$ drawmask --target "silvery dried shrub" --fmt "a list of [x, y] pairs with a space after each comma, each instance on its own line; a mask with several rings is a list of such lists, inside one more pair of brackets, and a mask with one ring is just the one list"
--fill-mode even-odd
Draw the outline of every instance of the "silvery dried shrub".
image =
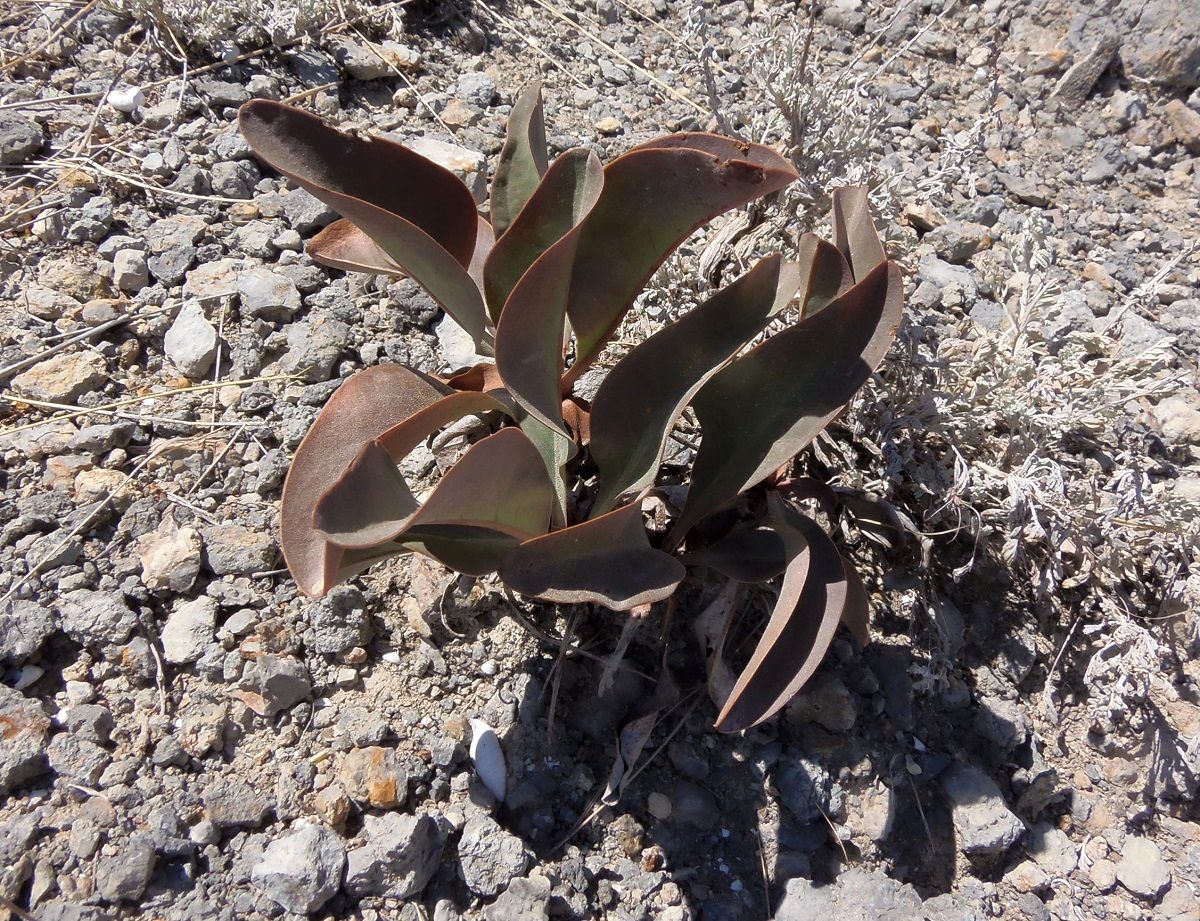
[[[539, 86], [519, 95], [495, 169], [486, 219], [456, 176], [395, 142], [341, 133], [310, 114], [280, 103], [255, 99], [240, 110], [240, 129], [259, 157], [344, 216], [308, 241], [309, 255], [332, 268], [414, 278], [471, 337], [484, 362], [445, 378], [400, 365], [373, 366], [347, 380], [324, 407], [293, 459], [281, 502], [281, 546], [298, 587], [315, 598], [382, 559], [405, 553], [423, 553], [466, 575], [494, 574], [519, 595], [560, 603], [590, 603], [635, 614], [673, 594], [691, 568], [709, 568], [739, 583], [783, 578], [771, 617], [747, 666], [720, 691], [719, 730], [736, 731], [757, 724], [779, 710], [816, 670], [842, 620], [865, 642], [869, 607], [862, 581], [820, 525], [789, 501], [788, 465], [841, 410], [877, 367], [895, 337], [902, 313], [902, 274], [883, 252], [862, 187], [833, 192], [833, 243], [806, 233], [792, 262], [772, 254], [704, 302], [635, 346], [611, 369], [590, 402], [573, 392], [651, 276], [684, 239], [717, 216], [782, 190], [798, 177], [791, 163], [767, 147], [707, 133], [676, 133], [641, 144], [603, 167], [593, 150], [577, 147], [548, 162]], [[647, 531], [642, 501], [655, 487], [670, 432], [690, 406], [704, 435], [687, 480], [687, 498], [664, 530]], [[420, 502], [399, 467], [429, 437], [467, 417], [479, 417], [484, 432]]]

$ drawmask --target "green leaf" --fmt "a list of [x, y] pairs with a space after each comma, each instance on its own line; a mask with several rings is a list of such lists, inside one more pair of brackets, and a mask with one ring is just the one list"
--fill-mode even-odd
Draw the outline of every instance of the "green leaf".
[[677, 546], [691, 526], [770, 474], [806, 446], [837, 415], [878, 366], [893, 341], [901, 319], [904, 286], [898, 266], [885, 262], [826, 308], [775, 335], [712, 377], [698, 392], [693, 403], [702, 428], [702, 437], [685, 506], [669, 537], [668, 546]]
[[239, 128], [256, 155], [359, 227], [391, 259], [422, 286], [471, 335], [479, 349], [491, 339], [482, 294], [468, 272], [479, 233], [479, 220], [471, 193], [452, 173], [396, 143], [380, 138], [368, 139], [336, 131], [313, 115], [280, 103], [258, 99], [244, 104], [239, 111]]
[[600, 482], [593, 515], [609, 510], [621, 495], [654, 483], [672, 426], [700, 387], [768, 324], [769, 319], [789, 304], [800, 285], [799, 267], [774, 255], [759, 261], [753, 269], [674, 323], [637, 345], [604, 379], [592, 404], [590, 453], [599, 468]]
[[568, 508], [568, 492], [565, 465], [577, 454], [577, 447], [573, 440], [564, 436], [556, 430], [544, 425], [538, 418], [521, 413], [520, 427], [535, 447], [542, 459], [553, 486], [554, 498], [551, 513], [551, 527], [556, 528], [565, 528]]
[[625, 610], [664, 599], [672, 594], [686, 573], [684, 566], [673, 557], [651, 547], [643, 524], [639, 502], [635, 502], [602, 516], [528, 541], [516, 548], [500, 568], [500, 576], [512, 589], [522, 594], [558, 603], [598, 603], [614, 610]]
[[547, 154], [543, 115], [541, 84], [538, 80], [523, 89], [513, 104], [506, 130], [506, 138], [495, 168], [490, 195], [491, 221], [498, 239], [502, 237], [534, 192], [541, 178], [547, 171]]
[[555, 160], [527, 202], [497, 242], [484, 267], [484, 288], [489, 311], [494, 321], [498, 321], [505, 303], [520, 278], [538, 257], [582, 221], [595, 205], [603, 186], [603, 171], [597, 155], [588, 148], [578, 148], [565, 152]]
[[644, 285], [675, 248], [696, 229], [725, 212], [782, 189], [797, 177], [792, 164], [769, 148], [705, 133], [684, 133], [664, 137], [632, 149], [605, 167], [605, 187], [598, 203], [584, 224], [569, 292], [569, 318], [576, 337], [576, 359], [567, 377], [573, 383], [596, 357]]
[[286, 562], [301, 591], [316, 598], [325, 594], [337, 581], [343, 550], [328, 543], [312, 525], [312, 512], [319, 498], [342, 477], [344, 472], [366, 444], [401, 421], [441, 398], [449, 389], [437, 381], [401, 365], [383, 365], [367, 369], [349, 379], [330, 398], [296, 451], [283, 491], [280, 517], [281, 547]]
[[848, 585], [844, 563], [834, 544], [815, 522], [791, 508], [772, 491], [768, 497], [772, 525], [784, 543], [788, 561], [778, 598], [763, 634], [746, 668], [742, 671], [715, 724], [720, 732], [740, 731], [763, 722], [781, 709], [804, 685], [823, 661], [846, 604]]

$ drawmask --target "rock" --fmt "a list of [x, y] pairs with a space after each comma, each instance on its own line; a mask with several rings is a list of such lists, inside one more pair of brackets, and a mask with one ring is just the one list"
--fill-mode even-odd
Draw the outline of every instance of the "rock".
[[376, 895], [400, 899], [411, 898], [420, 894], [436, 871], [442, 855], [443, 843], [436, 821], [429, 815], [412, 816], [393, 812], [380, 816], [367, 813], [364, 817], [363, 830], [360, 837], [365, 839], [363, 846], [350, 851], [347, 857], [345, 891], [353, 897]]
[[240, 82], [221, 80], [209, 77], [201, 77], [192, 81], [192, 87], [214, 107], [236, 107], [250, 100], [249, 90]]
[[498, 803], [503, 803], [506, 797], [507, 787], [507, 773], [506, 760], [498, 737], [494, 729], [481, 719], [470, 719], [471, 734], [470, 757], [477, 776]]
[[1058, 82], [1051, 94], [1069, 106], [1079, 106], [1089, 96], [1096, 82], [1114, 61], [1121, 44], [1119, 36], [1116, 32], [1106, 32], [1092, 47], [1073, 64]]
[[288, 911], [299, 914], [307, 914], [319, 910], [338, 890], [346, 862], [345, 848], [337, 834], [321, 824], [303, 824], [287, 835], [274, 841], [265, 849], [261, 859], [252, 867], [251, 881], [271, 899]]
[[1200, 113], [1187, 106], [1183, 101], [1176, 99], [1167, 103], [1163, 110], [1176, 139], [1181, 144], [1193, 155], [1200, 155]]
[[801, 723], [816, 722], [833, 733], [846, 733], [854, 726], [857, 716], [857, 706], [854, 696], [841, 680], [835, 676], [825, 675], [813, 682], [788, 704], [785, 713], [786, 720]]
[[1052, 877], [1066, 877], [1074, 870], [1078, 859], [1075, 846], [1068, 836], [1061, 830], [1046, 823], [1040, 823], [1031, 830], [1026, 846], [1037, 865]]
[[43, 130], [36, 122], [18, 115], [0, 111], [0, 165], [12, 165], [21, 164], [33, 158], [41, 148], [44, 142]]
[[154, 531], [139, 538], [137, 544], [142, 571], [141, 582], [151, 591], [187, 592], [195, 582], [201, 568], [202, 544], [199, 532], [189, 527], [179, 528], [172, 519], [168, 518]]
[[200, 658], [213, 641], [218, 604], [212, 598], [200, 597], [180, 605], [169, 617], [161, 633], [161, 638], [164, 658], [169, 662], [178, 664], [194, 662]]
[[289, 320], [301, 307], [301, 297], [294, 281], [287, 276], [263, 266], [257, 266], [241, 271], [237, 279], [237, 288], [243, 314], [251, 317], [272, 320]]
[[421, 60], [419, 52], [391, 41], [380, 43], [339, 37], [330, 41], [329, 46], [334, 59], [348, 77], [358, 80], [369, 81], [394, 76], [395, 70], [410, 71], [418, 68]]
[[1150, 900], [1157, 900], [1171, 885], [1171, 874], [1170, 867], [1163, 859], [1158, 846], [1148, 839], [1130, 836], [1122, 849], [1122, 858], [1116, 869], [1117, 879], [1125, 888], [1137, 895]]
[[838, 817], [844, 810], [844, 793], [828, 772], [815, 760], [789, 753], [788, 757], [782, 759], [772, 778], [779, 795], [779, 800], [800, 825], [823, 821], [822, 816]]
[[254, 197], [255, 187], [262, 177], [260, 171], [253, 161], [241, 159], [232, 161], [221, 161], [214, 164], [211, 171], [211, 185], [215, 194], [230, 198], [247, 200]]
[[1110, 860], [1102, 858], [1095, 861], [1088, 871], [1090, 880], [1099, 892], [1110, 892], [1117, 884], [1117, 866]]
[[1167, 87], [1190, 87], [1200, 85], [1200, 17], [1196, 16], [1193, 0], [1120, 0], [1118, 8], [1124, 15], [1125, 28], [1121, 48], [1121, 59], [1126, 75], [1143, 79]]
[[9, 599], [0, 610], [0, 659], [6, 659], [19, 664], [33, 655], [56, 630], [56, 624], [52, 611], [35, 601], [22, 599]]
[[280, 368], [286, 372], [300, 374], [304, 380], [313, 383], [328, 380], [350, 337], [350, 329], [344, 322], [317, 315], [307, 321], [290, 324], [287, 329], [288, 352], [279, 360]]
[[8, 794], [12, 790], [46, 771], [45, 742], [51, 723], [40, 703], [5, 685], [0, 684], [0, 795]]
[[202, 793], [208, 820], [220, 828], [261, 825], [270, 811], [270, 803], [260, 785], [253, 785], [237, 778], [220, 777], [214, 781], [210, 781]]
[[96, 704], [79, 704], [70, 707], [66, 712], [64, 720], [68, 731], [96, 744], [105, 746], [109, 741], [115, 724], [111, 712], [106, 707]]
[[473, 338], [449, 314], [445, 314], [433, 328], [438, 339], [445, 365], [450, 369], [455, 371], [469, 368], [484, 361], [492, 360], [477, 354]]
[[115, 855], [101, 858], [96, 867], [97, 890], [102, 898], [109, 902], [126, 901], [136, 902], [141, 899], [152, 877], [157, 859], [155, 850], [150, 841], [143, 836], [135, 836], [125, 843]]
[[204, 377], [212, 366], [217, 352], [218, 338], [216, 329], [207, 319], [204, 308], [196, 301], [188, 301], [182, 306], [164, 337], [164, 353], [186, 377], [194, 380]]
[[545, 876], [536, 873], [528, 877], [514, 879], [496, 901], [484, 909], [484, 918], [488, 921], [545, 921], [549, 916], [549, 905], [551, 894], [551, 884]]
[[121, 595], [81, 589], [67, 593], [60, 599], [58, 607], [62, 629], [73, 641], [85, 646], [113, 646], [125, 643], [132, 634], [138, 623], [137, 615], [125, 602]]
[[369, 640], [371, 633], [370, 618], [366, 610], [364, 597], [357, 588], [347, 585], [340, 585], [331, 590], [326, 596], [310, 606], [306, 616], [312, 627], [311, 638], [306, 638], [306, 645], [313, 651], [327, 655], [337, 655], [357, 646], [364, 646]]
[[922, 909], [922, 900], [911, 885], [903, 884], [891, 879], [881, 870], [871, 871], [852, 869], [841, 874], [832, 884], [824, 885], [802, 878], [788, 880], [784, 895], [775, 913], [775, 921], [828, 921], [835, 918], [839, 921], [924, 921], [926, 916]]
[[269, 716], [291, 707], [308, 697], [311, 692], [311, 684], [308, 673], [303, 663], [293, 657], [269, 655], [260, 655], [245, 677], [249, 689], [255, 697], [245, 702], [260, 715]]
[[408, 774], [399, 761], [393, 749], [379, 746], [369, 747], [352, 749], [343, 756], [338, 776], [347, 793], [351, 798], [378, 808], [392, 808], [402, 805], [407, 796]]
[[100, 389], [108, 380], [106, 365], [103, 357], [95, 352], [86, 351], [77, 353], [61, 354], [45, 359], [12, 379], [12, 388], [19, 395], [49, 402], [72, 403], [85, 393]]
[[477, 203], [482, 204], [487, 198], [487, 172], [486, 159], [482, 153], [454, 144], [425, 137], [404, 138], [392, 136], [392, 139], [401, 142], [417, 153], [449, 170], [464, 182], [471, 191]]
[[1046, 871], [1034, 861], [1026, 860], [1005, 874], [1004, 880], [1009, 883], [1020, 893], [1043, 891], [1049, 884], [1050, 878]]
[[611, 116], [607, 116], [596, 121], [594, 126], [598, 133], [607, 136], [614, 136], [621, 133], [622, 129], [621, 121]]
[[485, 898], [493, 897], [505, 889], [509, 881], [524, 874], [530, 863], [530, 856], [521, 840], [504, 829], [487, 815], [476, 815], [469, 819], [464, 826], [458, 849], [461, 874], [471, 892]]
[[967, 263], [973, 255], [990, 244], [991, 240], [988, 227], [981, 224], [962, 221], [950, 221], [929, 232], [922, 241], [932, 244], [937, 255], [951, 264], [960, 265]]
[[485, 73], [479, 72], [468, 72], [459, 77], [454, 94], [475, 108], [485, 108], [491, 105], [497, 94], [497, 86], [495, 81]]
[[118, 86], [109, 92], [105, 98], [106, 103], [118, 111], [127, 114], [133, 114], [145, 104], [145, 97], [140, 88], [128, 86]]
[[150, 280], [150, 273], [146, 256], [143, 252], [133, 249], [123, 249], [116, 252], [113, 261], [113, 281], [119, 290], [129, 293], [136, 293], [149, 284]]
[[275, 541], [272, 535], [234, 523], [226, 523], [203, 529], [205, 562], [210, 570], [218, 576], [233, 575], [247, 575], [272, 569], [275, 561], [276, 549]]
[[337, 217], [336, 212], [303, 189], [294, 189], [282, 197], [282, 210], [291, 227], [301, 234], [305, 234], [323, 227]]
[[94, 788], [111, 761], [111, 756], [104, 748], [71, 732], [62, 732], [53, 737], [46, 749], [46, 754], [50, 767], [55, 773], [69, 781]]
[[941, 784], [951, 802], [958, 847], [964, 853], [970, 855], [991, 855], [1001, 853], [1019, 840], [1024, 832], [1024, 825], [1008, 808], [998, 787], [985, 773], [970, 765], [952, 764], [941, 776]]
[[1164, 439], [1174, 444], [1187, 444], [1200, 445], [1200, 396], [1192, 391], [1184, 394], [1172, 396], [1163, 400], [1152, 409], [1162, 431]]

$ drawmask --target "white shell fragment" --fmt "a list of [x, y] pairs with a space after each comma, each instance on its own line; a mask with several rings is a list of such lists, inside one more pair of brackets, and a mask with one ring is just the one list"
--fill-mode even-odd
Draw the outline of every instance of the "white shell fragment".
[[486, 788], [491, 792], [498, 802], [503, 802], [506, 794], [506, 767], [505, 758], [498, 738], [494, 730], [487, 723], [473, 717], [470, 721], [472, 737], [469, 753], [477, 775]]
[[119, 111], [126, 113], [136, 112], [145, 102], [145, 96], [138, 87], [119, 87], [110, 91], [106, 99], [108, 104]]

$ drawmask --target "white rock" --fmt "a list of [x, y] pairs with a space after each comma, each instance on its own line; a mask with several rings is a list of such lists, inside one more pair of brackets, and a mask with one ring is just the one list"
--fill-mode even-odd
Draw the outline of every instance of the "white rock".
[[192, 379], [203, 377], [211, 367], [216, 355], [218, 339], [216, 329], [208, 320], [202, 307], [196, 301], [187, 301], [182, 307], [165, 336], [164, 347], [166, 354], [184, 375]]
[[176, 663], [194, 662], [201, 657], [214, 638], [217, 603], [209, 597], [201, 597], [185, 603], [170, 615], [161, 633], [164, 658], [169, 662]]
[[477, 774], [484, 785], [499, 802], [503, 802], [506, 794], [506, 767], [505, 758], [496, 733], [489, 725], [481, 720], [473, 718], [470, 721], [472, 732], [470, 755]]
[[447, 313], [435, 326], [435, 333], [441, 347], [445, 364], [451, 369], [455, 371], [471, 367], [481, 362], [493, 360], [476, 353], [473, 338]]
[[126, 113], [133, 113], [143, 106], [145, 102], [145, 96], [138, 87], [119, 87], [109, 92], [107, 99], [108, 104], [119, 111]]
[[168, 590], [181, 593], [190, 590], [200, 572], [202, 543], [199, 533], [194, 528], [178, 528], [173, 520], [167, 519], [158, 529], [141, 537], [138, 542], [139, 557], [142, 567], [142, 582], [150, 591]]
[[392, 137], [415, 152], [452, 172], [465, 183], [471, 191], [477, 203], [481, 204], [487, 199], [487, 175], [486, 158], [482, 153], [457, 145], [434, 139], [423, 137], [408, 138]]

